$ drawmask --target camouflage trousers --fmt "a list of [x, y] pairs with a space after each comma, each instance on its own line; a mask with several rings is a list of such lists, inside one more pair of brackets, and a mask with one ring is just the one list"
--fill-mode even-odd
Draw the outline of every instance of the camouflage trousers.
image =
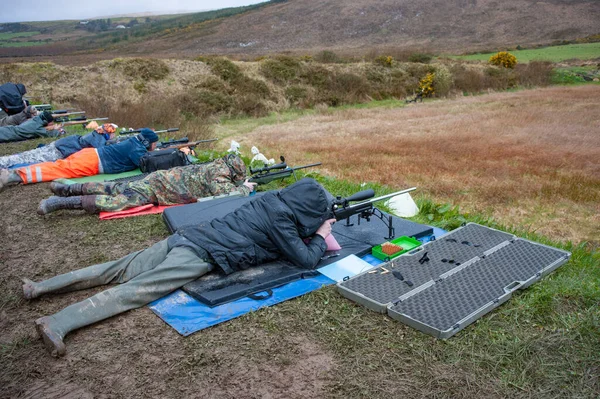
[[4, 156], [0, 157], [0, 168], [8, 168], [15, 165], [22, 164], [32, 164], [46, 162], [53, 162], [60, 159], [63, 159], [63, 154], [55, 147], [54, 143], [51, 143], [42, 147], [16, 154]]
[[84, 195], [96, 195], [95, 206], [98, 211], [118, 211], [148, 204], [158, 204], [158, 200], [155, 194], [148, 185], [142, 184], [139, 182], [123, 182], [119, 183], [103, 182], [91, 182], [83, 184], [83, 191]]

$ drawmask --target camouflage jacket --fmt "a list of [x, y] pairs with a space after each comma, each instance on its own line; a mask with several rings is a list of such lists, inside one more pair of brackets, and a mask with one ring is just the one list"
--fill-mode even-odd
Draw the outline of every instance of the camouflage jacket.
[[194, 202], [201, 198], [238, 192], [243, 195], [249, 195], [251, 190], [242, 184], [238, 186], [234, 182], [231, 169], [223, 159], [218, 159], [210, 163], [191, 165], [153, 172], [141, 181], [129, 184], [132, 190], [144, 193], [152, 192], [156, 197], [159, 203], [163, 205], [169, 205]]

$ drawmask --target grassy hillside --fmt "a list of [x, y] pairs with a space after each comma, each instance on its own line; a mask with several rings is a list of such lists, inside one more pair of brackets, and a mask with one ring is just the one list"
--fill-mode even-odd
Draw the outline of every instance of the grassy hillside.
[[[600, 59], [600, 42], [596, 43], [586, 43], [544, 47], [542, 48], [518, 50], [510, 50], [510, 53], [516, 56], [519, 62], [529, 62], [534, 60], [541, 61], [561, 62], [562, 61], [576, 59], [583, 60]], [[450, 57], [455, 59], [485, 61], [487, 62], [494, 53], [484, 53], [459, 56]]]
[[[351, 0], [340, 2], [329, 0], [296, 0], [292, 1], [272, 1], [250, 6], [147, 20], [142, 18], [128, 29], [114, 30], [115, 20], [110, 24], [92, 21], [85, 27], [72, 25], [78, 21], [71, 21], [70, 31], [49, 26], [39, 30], [33, 22], [30, 31], [49, 32], [50, 36], [34, 35], [30, 41], [50, 39], [51, 43], [38, 49], [0, 49], [0, 56], [53, 55], [86, 51], [112, 58], [116, 55], [152, 55], [193, 57], [202, 54], [237, 54], [249, 56], [287, 51], [300, 54], [315, 53], [324, 49], [342, 50], [348, 53], [361, 54], [374, 49], [383, 50], [433, 52], [451, 51], [461, 53], [480, 50], [489, 51], [500, 48], [546, 44], [558, 41], [567, 41], [598, 34], [600, 15], [600, 3], [593, 0], [570, 0], [567, 5], [562, 1], [532, 2], [528, 0], [508, 0], [500, 2], [465, 0], [424, 0], [417, 2], [406, 0]], [[124, 19], [118, 23], [128, 24], [132, 21]]]

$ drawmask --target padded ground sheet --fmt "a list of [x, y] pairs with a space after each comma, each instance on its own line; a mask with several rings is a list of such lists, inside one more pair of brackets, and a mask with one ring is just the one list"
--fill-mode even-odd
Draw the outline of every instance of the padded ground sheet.
[[567, 261], [571, 255], [567, 252], [518, 238], [510, 234], [471, 223], [415, 250], [386, 263], [375, 269], [338, 284], [338, 288], [341, 294], [378, 312], [387, 313], [392, 317], [438, 338], [448, 338], [508, 299], [515, 290], [525, 288]]

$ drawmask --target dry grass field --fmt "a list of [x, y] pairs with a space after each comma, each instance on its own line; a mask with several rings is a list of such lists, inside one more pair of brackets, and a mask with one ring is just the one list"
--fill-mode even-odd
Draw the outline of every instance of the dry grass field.
[[375, 181], [396, 189], [418, 185], [419, 192], [440, 202], [452, 202], [464, 211], [488, 214], [505, 225], [516, 225], [561, 241], [590, 241], [598, 243], [600, 239], [600, 108], [600, 85], [574, 87], [559, 87], [493, 94], [431, 102], [393, 109], [353, 109], [305, 117], [291, 122], [260, 127], [244, 137], [242, 143], [256, 145], [271, 156], [283, 153], [294, 163], [322, 161], [324, 173], [350, 181]]

